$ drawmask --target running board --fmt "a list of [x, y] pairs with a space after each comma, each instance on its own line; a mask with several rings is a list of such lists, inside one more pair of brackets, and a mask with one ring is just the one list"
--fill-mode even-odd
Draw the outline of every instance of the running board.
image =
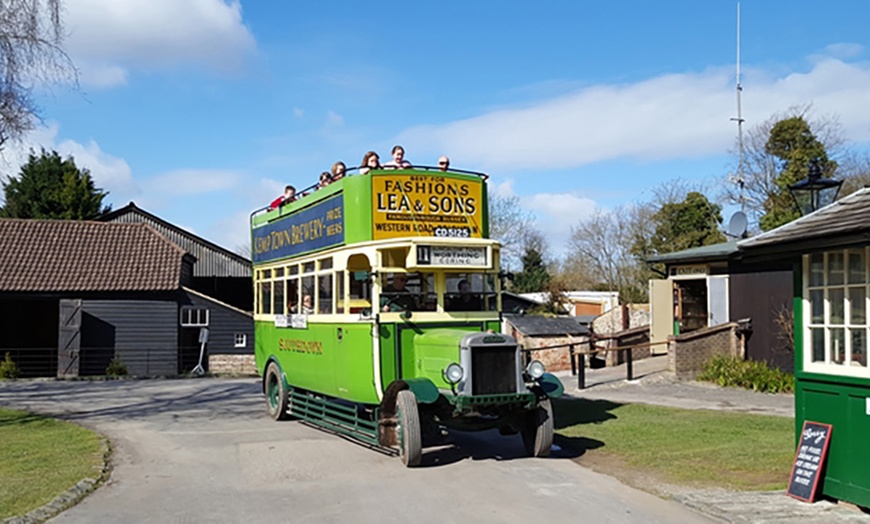
[[289, 393], [288, 412], [293, 416], [329, 430], [358, 440], [370, 445], [381, 447], [378, 437], [378, 426], [377, 422], [360, 417], [356, 407], [343, 404], [291, 387]]

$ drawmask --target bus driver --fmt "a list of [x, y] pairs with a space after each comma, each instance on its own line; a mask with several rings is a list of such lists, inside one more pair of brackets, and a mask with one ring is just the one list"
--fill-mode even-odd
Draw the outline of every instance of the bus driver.
[[399, 312], [407, 310], [415, 310], [417, 307], [415, 298], [406, 287], [408, 279], [407, 274], [401, 273], [394, 273], [392, 277], [391, 283], [384, 288], [381, 294], [381, 307], [383, 312]]

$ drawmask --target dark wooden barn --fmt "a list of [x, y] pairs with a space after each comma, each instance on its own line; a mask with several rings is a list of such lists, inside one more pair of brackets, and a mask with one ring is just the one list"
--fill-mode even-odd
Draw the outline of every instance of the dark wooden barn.
[[0, 329], [6, 336], [0, 338], [0, 355], [8, 351], [25, 376], [103, 375], [111, 359], [118, 357], [133, 375], [176, 375], [190, 371], [199, 362], [199, 330], [206, 326], [210, 332], [203, 366], [208, 367], [210, 360], [221, 361], [223, 356], [241, 355], [253, 360], [253, 323], [250, 314], [201, 293], [191, 287], [196, 258], [148, 225], [79, 221], [0, 219]]
[[191, 233], [136, 206], [133, 201], [127, 205], [102, 216], [97, 219], [104, 222], [127, 223], [143, 223], [149, 225], [179, 247], [196, 258], [189, 287], [205, 295], [245, 311], [253, 311], [252, 265], [249, 259]]

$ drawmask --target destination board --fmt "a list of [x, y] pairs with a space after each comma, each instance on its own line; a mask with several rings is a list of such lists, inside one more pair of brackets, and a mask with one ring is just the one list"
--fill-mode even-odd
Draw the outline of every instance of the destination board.
[[817, 495], [817, 488], [829, 446], [832, 429], [832, 425], [808, 421], [805, 420], [796, 453], [793, 467], [789, 481], [787, 493], [793, 497], [808, 502], [813, 502]]
[[417, 247], [417, 265], [443, 266], [458, 267], [488, 267], [487, 254], [486, 247], [447, 246], [429, 246], [421, 245]]
[[343, 244], [344, 240], [343, 194], [338, 195], [257, 228], [252, 231], [252, 251], [254, 263], [261, 263]]
[[376, 175], [372, 179], [373, 240], [407, 237], [481, 238], [483, 213], [482, 184], [481, 180], [469, 180], [427, 175]]

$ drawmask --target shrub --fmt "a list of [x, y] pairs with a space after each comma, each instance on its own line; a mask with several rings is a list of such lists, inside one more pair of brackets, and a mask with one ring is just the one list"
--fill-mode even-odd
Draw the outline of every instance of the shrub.
[[114, 377], [126, 376], [128, 373], [126, 366], [123, 362], [118, 355], [115, 355], [110, 362], [107, 367], [105, 372], [107, 376]]
[[11, 355], [8, 351], [5, 355], [4, 361], [0, 362], [0, 378], [5, 379], [16, 379], [19, 375], [20, 371], [17, 365], [11, 358]]
[[794, 375], [771, 367], [765, 362], [742, 360], [734, 357], [722, 356], [717, 356], [708, 361], [698, 379], [715, 383], [721, 386], [740, 387], [756, 391], [774, 393], [786, 392], [790, 393], [794, 391]]

